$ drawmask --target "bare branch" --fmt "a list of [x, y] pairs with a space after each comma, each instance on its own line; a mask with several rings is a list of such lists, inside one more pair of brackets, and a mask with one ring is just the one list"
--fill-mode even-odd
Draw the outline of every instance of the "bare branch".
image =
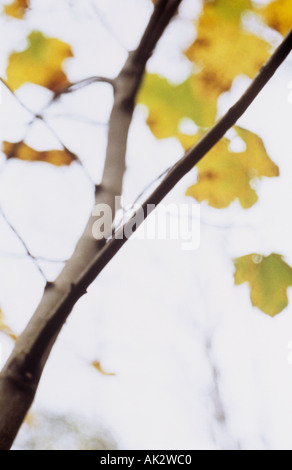
[[228, 417], [225, 409], [224, 402], [220, 388], [220, 373], [214, 357], [212, 335], [208, 334], [205, 340], [205, 345], [206, 355], [209, 363], [212, 381], [211, 396], [215, 421], [215, 427], [212, 426], [213, 430], [212, 433], [215, 444], [220, 444], [222, 450], [241, 450], [240, 444], [232, 435], [228, 426]]
[[[108, 122], [97, 121], [93, 119], [88, 119], [87, 117], [80, 115], [76, 115], [64, 113], [54, 113], [56, 114], [51, 114], [47, 117], [54, 119], [68, 119], [76, 121], [85, 124], [89, 124], [87, 125], [102, 127], [107, 128], [109, 124]], [[43, 116], [44, 120], [46, 120], [46, 115]]]
[[[23, 259], [27, 257], [29, 253], [19, 253], [0, 250], [0, 256], [7, 258]], [[55, 264], [64, 264], [69, 260], [67, 259], [52, 259], [42, 256], [34, 256], [35, 260], [38, 262], [50, 263]]]
[[95, 3], [92, 0], [91, 4], [92, 8], [94, 11], [99, 21], [106, 30], [112, 37], [121, 48], [128, 52], [128, 50], [121, 40], [117, 35], [114, 30], [110, 25], [108, 21], [107, 21], [102, 13]]
[[95, 183], [80, 159], [77, 154], [73, 152], [64, 144], [62, 140], [57, 133], [53, 128], [46, 120], [45, 118], [41, 116], [37, 116], [37, 119], [41, 120], [46, 126], [47, 128], [59, 143], [63, 148], [63, 150], [71, 156], [73, 160], [79, 164], [81, 166], [84, 173], [88, 179], [91, 184], [95, 187]]
[[115, 80], [107, 77], [97, 76], [92, 76], [70, 84], [58, 92], [54, 94], [53, 98], [49, 101], [39, 113], [35, 113], [22, 102], [15, 93], [4, 78], [0, 76], [0, 80], [7, 89], [13, 96], [22, 107], [28, 112], [34, 116], [33, 120], [44, 117], [43, 116], [44, 111], [48, 109], [51, 105], [63, 95], [69, 94], [96, 83], [106, 83], [114, 87], [115, 85]]
[[90, 85], [98, 83], [105, 83], [110, 85], [115, 88], [115, 80], [107, 77], [95, 76], [87, 78], [86, 78], [76, 82], [70, 84], [62, 90], [56, 93], [51, 101], [46, 105], [45, 109], [49, 106], [61, 96], [64, 95], [72, 93]]
[[47, 283], [47, 279], [43, 271], [39, 265], [37, 258], [32, 254], [27, 245], [23, 239], [12, 224], [11, 223], [4, 212], [1, 206], [0, 207], [0, 214], [7, 224], [11, 230], [23, 247], [25, 251], [27, 256], [31, 259], [39, 272], [45, 281], [45, 283]]
[[14, 92], [10, 86], [9, 85], [4, 78], [0, 77], [0, 81], [13, 96], [20, 105], [21, 106], [29, 113], [34, 115], [33, 111], [28, 108], [18, 97]]

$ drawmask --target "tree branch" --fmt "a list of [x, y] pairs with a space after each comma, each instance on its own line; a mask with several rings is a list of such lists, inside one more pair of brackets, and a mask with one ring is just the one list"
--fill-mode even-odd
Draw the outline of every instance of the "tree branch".
[[128, 50], [116, 33], [105, 18], [103, 14], [97, 6], [93, 0], [91, 4], [93, 10], [97, 17], [99, 21], [107, 32], [109, 34], [110, 34], [117, 44], [123, 49], [128, 52]]
[[[54, 283], [47, 283], [43, 298], [40, 304], [27, 327], [20, 337], [0, 376], [0, 450], [5, 450], [10, 448], [34, 398], [46, 361], [62, 327], [76, 302], [86, 291], [86, 287], [80, 291], [79, 279], [85, 279], [92, 268], [92, 260], [96, 258], [97, 254], [104, 246], [105, 242], [97, 242], [92, 235], [93, 221], [91, 217], [71, 259], [66, 264], [62, 272]], [[125, 170], [125, 160], [128, 134], [133, 114], [136, 98], [145, 70], [146, 64], [156, 45], [176, 11], [182, 0], [158, 0], [148, 26], [137, 50], [130, 54], [121, 72], [115, 80], [114, 103], [109, 125], [108, 143], [102, 184], [96, 188], [96, 204], [107, 204], [115, 213], [115, 197], [121, 194], [123, 177]]]
[[110, 85], [114, 87], [115, 85], [115, 80], [107, 77], [98, 76], [94, 76], [92, 77], [86, 78], [70, 84], [55, 94], [53, 98], [46, 107], [46, 108], [55, 101], [61, 96], [67, 94], [69, 94], [78, 90], [96, 83], [105, 83]]
[[13, 95], [13, 96], [22, 108], [26, 111], [31, 114], [35, 114], [18, 98], [18, 97], [14, 92], [12, 89], [3, 77], [0, 77], [0, 82], [4, 85], [11, 95]]

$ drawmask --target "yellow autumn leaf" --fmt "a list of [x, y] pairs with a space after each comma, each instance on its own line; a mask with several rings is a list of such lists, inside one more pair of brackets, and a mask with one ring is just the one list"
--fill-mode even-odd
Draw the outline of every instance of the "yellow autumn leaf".
[[19, 19], [22, 19], [30, 5], [30, 0], [14, 0], [13, 2], [5, 6], [4, 7], [4, 11], [6, 15]]
[[186, 50], [186, 55], [196, 66], [202, 68], [197, 80], [197, 91], [202, 98], [211, 97], [216, 100], [222, 92], [226, 92], [231, 88], [234, 78], [240, 74], [244, 74], [253, 79], [270, 55], [270, 46], [267, 42], [244, 30], [241, 23], [241, 16], [244, 11], [251, 7], [250, 0], [212, 0], [205, 3], [197, 25], [197, 38], [191, 46]]
[[99, 373], [105, 376], [116, 376], [116, 374], [114, 373], [109, 373], [105, 371], [102, 367], [100, 362], [98, 361], [93, 361], [91, 364]]
[[188, 118], [195, 122], [198, 126], [205, 127], [211, 126], [215, 120], [217, 109], [216, 101], [206, 98], [202, 99], [196, 91], [196, 77], [193, 77], [178, 85], [173, 85], [164, 78], [154, 74], [146, 74], [140, 91], [138, 97], [137, 102], [147, 106], [149, 112], [147, 122], [153, 134], [160, 139], [179, 136], [180, 130], [180, 124], [183, 118]]
[[67, 59], [73, 57], [73, 53], [71, 47], [58, 39], [46, 37], [41, 32], [35, 31], [28, 36], [28, 46], [23, 52], [13, 52], [9, 58], [7, 70], [7, 81], [11, 88], [15, 90], [25, 83], [30, 82], [47, 88], [56, 93], [69, 85], [68, 79], [63, 69], [63, 62]]
[[65, 150], [56, 150], [38, 151], [30, 147], [23, 142], [17, 143], [11, 143], [5, 141], [2, 145], [2, 152], [6, 155], [7, 159], [15, 158], [26, 161], [31, 162], [44, 162], [49, 163], [56, 166], [67, 166], [71, 164], [75, 159], [72, 154]]
[[9, 326], [8, 327], [4, 321], [4, 316], [2, 311], [0, 308], [0, 332], [3, 333], [8, 336], [15, 341], [17, 340], [17, 335], [13, 332]]
[[234, 260], [236, 270], [234, 277], [236, 286], [248, 281], [251, 291], [251, 298], [252, 304], [268, 315], [273, 317], [283, 311], [288, 305], [287, 289], [292, 285], [292, 268], [284, 261], [282, 256], [278, 254], [272, 254], [266, 257], [256, 254], [251, 254]]
[[222, 139], [197, 165], [198, 173], [198, 182], [194, 185], [188, 188], [186, 195], [195, 198], [198, 202], [207, 201], [210, 206], [220, 209], [228, 207], [234, 200], [239, 199], [241, 206], [245, 209], [249, 208], [257, 202], [258, 198], [255, 189], [252, 188], [251, 183], [255, 180], [264, 177], [274, 177], [279, 176], [279, 168], [269, 157], [262, 141], [256, 134], [236, 126], [237, 133], [246, 144], [246, 150], [239, 153], [230, 152], [230, 141], [226, 138]]
[[279, 32], [283, 35], [285, 35], [289, 32], [292, 27], [292, 5], [291, 0], [277, 0], [271, 2], [264, 8], [260, 10], [260, 12], [269, 27], [273, 28]]

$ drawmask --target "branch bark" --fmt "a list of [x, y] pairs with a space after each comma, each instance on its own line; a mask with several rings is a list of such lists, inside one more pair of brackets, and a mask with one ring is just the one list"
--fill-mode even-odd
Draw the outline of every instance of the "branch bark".
[[[31, 320], [19, 339], [0, 376], [0, 450], [9, 450], [33, 401], [45, 365], [52, 348], [64, 323], [78, 299], [85, 293], [88, 286], [82, 285], [81, 291], [80, 279], [85, 279], [91, 270], [92, 261], [104, 247], [104, 242], [97, 242], [92, 235], [93, 220], [91, 217], [83, 234], [77, 245], [74, 253], [55, 282], [47, 284], [41, 302]], [[136, 96], [144, 74], [147, 62], [152, 54], [157, 43], [176, 12], [182, 0], [158, 0], [147, 28], [136, 51], [131, 52], [121, 72], [110, 84], [114, 84], [114, 103], [109, 125], [108, 145], [102, 182], [96, 189], [95, 204], [107, 204], [115, 212], [115, 197], [121, 195], [123, 178], [126, 166], [125, 161], [128, 134], [133, 114]]]

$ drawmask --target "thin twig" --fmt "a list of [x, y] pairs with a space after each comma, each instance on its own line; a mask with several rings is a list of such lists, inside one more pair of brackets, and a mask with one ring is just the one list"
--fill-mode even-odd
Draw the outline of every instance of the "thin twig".
[[22, 107], [28, 112], [34, 116], [33, 123], [35, 119], [41, 118], [44, 112], [57, 100], [63, 95], [69, 94], [96, 83], [105, 83], [109, 84], [114, 88], [115, 84], [115, 80], [107, 77], [97, 76], [93, 76], [81, 80], [74, 83], [71, 83], [60, 91], [54, 94], [53, 98], [44, 106], [40, 112], [36, 113], [34, 112], [23, 103], [15, 93], [4, 78], [0, 76], [0, 80], [7, 89], [13, 96]]
[[141, 191], [132, 204], [132, 208], [136, 205], [145, 194], [155, 183], [159, 181], [170, 171], [172, 167], [168, 167], [168, 168], [164, 170], [161, 174], [152, 181], [146, 185], [142, 191]]
[[43, 271], [39, 265], [37, 258], [32, 254], [26, 243], [9, 220], [3, 210], [1, 206], [0, 207], [0, 214], [7, 224], [11, 230], [23, 247], [25, 251], [27, 256], [31, 259], [41, 275], [47, 284], [47, 279]]
[[[64, 264], [69, 260], [67, 259], [51, 259], [46, 257], [40, 256], [33, 256], [33, 258], [38, 261], [36, 262], [41, 262], [55, 264]], [[0, 250], [0, 256], [3, 257], [8, 258], [23, 259], [30, 255], [27, 254], [29, 253], [20, 253], [10, 252], [2, 250]]]
[[[34, 124], [36, 120], [41, 120], [58, 141], [63, 148], [82, 168], [85, 174], [91, 183], [95, 188], [96, 184], [84, 166], [83, 163], [77, 155], [68, 149], [66, 145], [62, 141], [56, 132], [47, 121], [44, 116], [44, 112], [58, 99], [63, 95], [75, 92], [84, 87], [89, 86], [95, 83], [105, 83], [109, 84], [114, 87], [116, 82], [108, 77], [94, 76], [79, 81], [71, 84], [59, 92], [55, 94], [53, 98], [49, 101], [39, 113], [35, 113], [26, 106], [17, 96], [6, 81], [0, 77], [0, 80], [17, 101], [26, 111], [33, 115], [32, 120], [28, 123], [27, 130], [27, 134], [30, 127]], [[24, 142], [25, 136], [23, 140]]]
[[164, 176], [170, 171], [171, 167], [169, 167], [165, 170], [157, 177], [145, 186], [144, 188], [130, 205], [126, 207], [121, 208], [123, 212], [123, 216], [119, 222], [117, 223], [114, 221], [112, 228], [112, 232], [109, 236], [107, 240], [108, 241], [112, 238], [112, 234], [115, 232], [124, 224], [124, 222], [126, 215], [131, 213], [136, 206], [137, 206], [139, 202], [149, 189]]
[[114, 30], [110, 25], [100, 10], [92, 0], [91, 2], [91, 6], [99, 20], [102, 25], [112, 37], [119, 46], [127, 52], [128, 52], [128, 48], [123, 44], [121, 40], [117, 35]]
[[58, 119], [65, 119], [74, 120], [81, 123], [90, 125], [92, 126], [108, 128], [108, 122], [96, 121], [93, 119], [89, 119], [84, 116], [80, 115], [74, 115], [63, 113], [58, 113], [52, 114], [50, 113], [49, 115], [45, 115], [44, 117], [45, 121], [47, 118]]
[[62, 140], [52, 126], [48, 123], [44, 117], [40, 116], [36, 118], [40, 120], [46, 125], [47, 128], [52, 134], [63, 148], [63, 150], [71, 156], [74, 161], [80, 165], [84, 173], [93, 187], [97, 186], [96, 185], [93, 179], [78, 156], [78, 155], [73, 152], [64, 144]]
[[33, 115], [36, 114], [24, 104], [14, 92], [10, 86], [9, 85], [4, 78], [0, 77], [0, 81], [13, 96], [20, 105], [21, 106], [29, 113]]
[[212, 380], [211, 396], [213, 405], [213, 409], [215, 421], [218, 428], [219, 433], [217, 434], [216, 430], [213, 426], [212, 433], [215, 444], [218, 444], [219, 437], [220, 439], [221, 450], [241, 450], [241, 446], [238, 440], [233, 437], [228, 426], [228, 418], [221, 391], [220, 383], [221, 381], [220, 372], [214, 357], [212, 336], [207, 336], [205, 340], [205, 345], [206, 355], [209, 363]]
[[48, 103], [47, 107], [55, 101], [60, 98], [60, 96], [72, 93], [90, 85], [97, 83], [105, 83], [111, 85], [114, 89], [115, 85], [115, 80], [107, 77], [97, 76], [93, 76], [88, 78], [82, 79], [74, 83], [69, 84], [68, 86], [64, 88], [60, 91], [55, 94], [52, 100]]

